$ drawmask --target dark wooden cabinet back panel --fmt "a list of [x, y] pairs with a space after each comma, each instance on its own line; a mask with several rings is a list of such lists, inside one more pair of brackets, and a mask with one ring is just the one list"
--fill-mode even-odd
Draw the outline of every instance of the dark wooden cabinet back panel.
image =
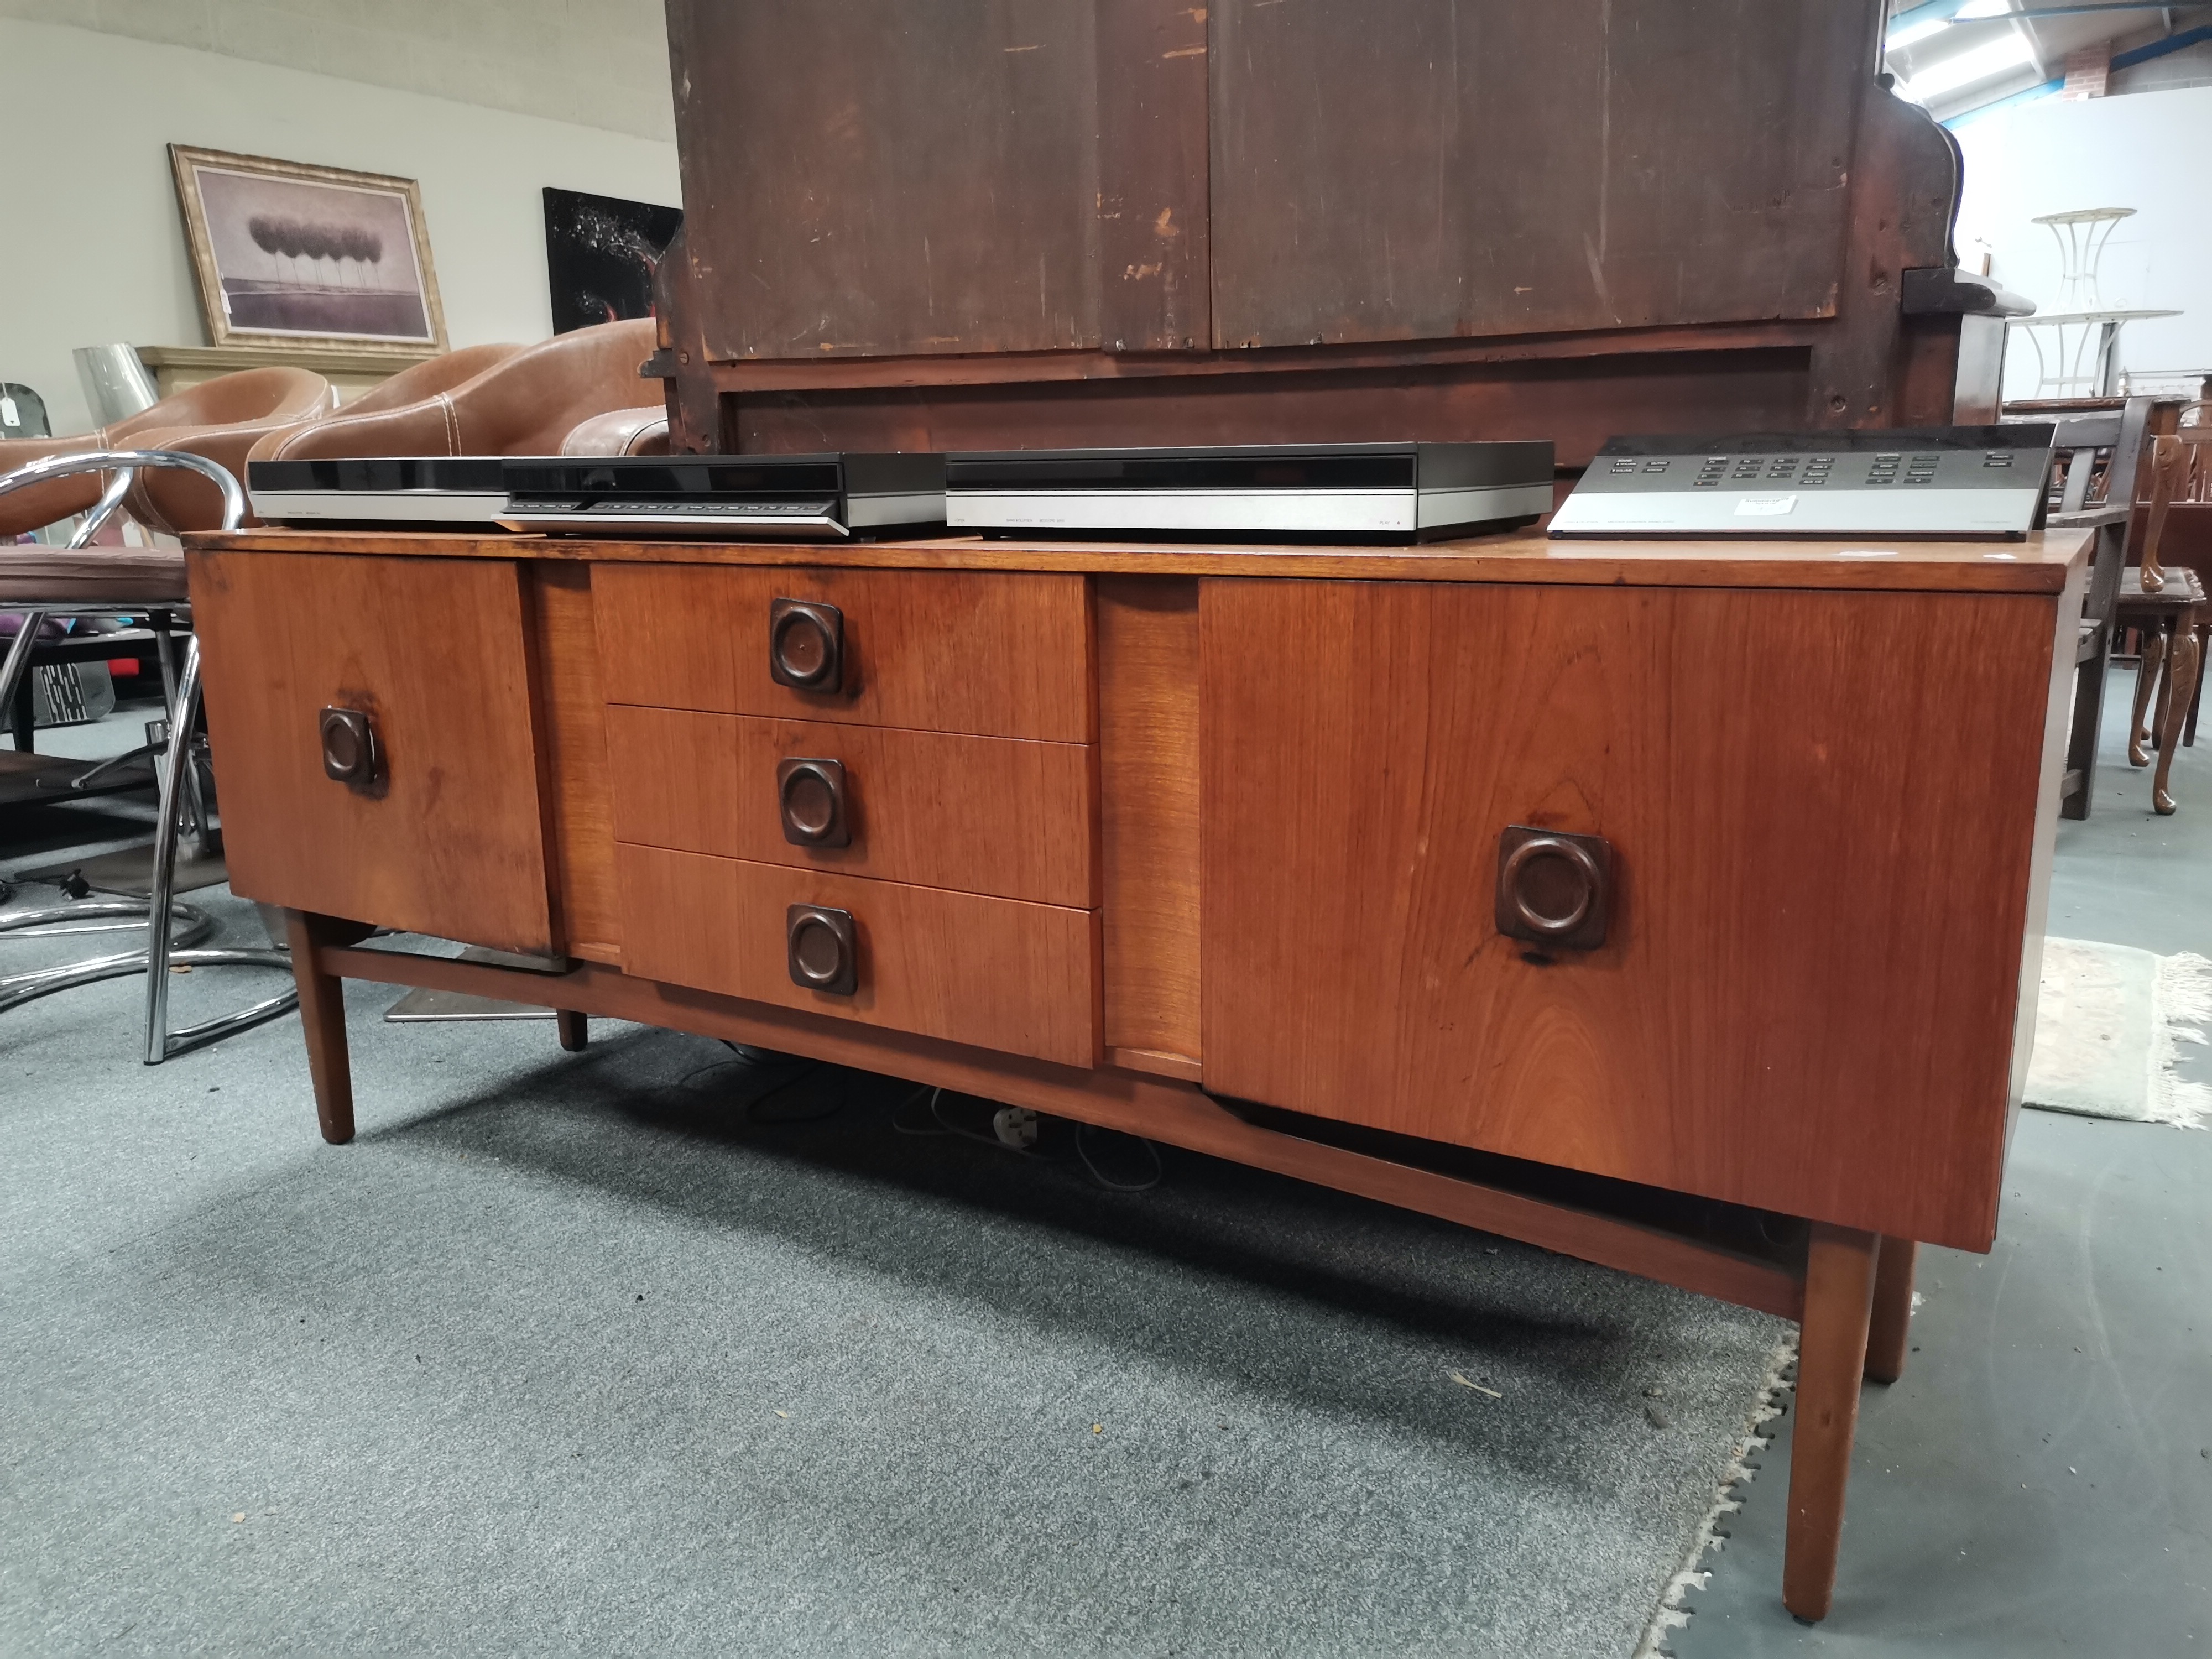
[[[979, 573], [654, 564], [596, 567], [592, 589], [605, 696], [612, 702], [1077, 743], [1091, 742], [1094, 728], [1089, 587], [1083, 575], [1036, 576]], [[829, 605], [842, 615], [844, 672], [837, 691], [806, 691], [775, 681], [769, 669], [769, 617], [777, 598]]]
[[1300, 344], [1820, 316], [1833, 309], [1841, 270], [1856, 117], [1873, 73], [1877, 0], [1218, 0], [1213, 9], [1212, 211], [1215, 337], [1221, 346]]
[[[1800, 591], [1594, 590], [1218, 580], [1201, 583], [1203, 1070], [1210, 1091], [1964, 1249], [1987, 1249], [1995, 1222], [2050, 694], [2054, 598]], [[1513, 823], [1606, 837], [1618, 894], [1603, 945], [1536, 963], [1494, 921], [1499, 834]]]
[[812, 453], [826, 448], [973, 449], [1095, 445], [1551, 439], [1561, 466], [1581, 466], [1606, 439], [1620, 432], [1800, 430], [1808, 423], [1808, 351], [1789, 348], [1653, 353], [1571, 360], [981, 385], [746, 392], [733, 397], [733, 439], [744, 452]]
[[708, 356], [725, 361], [1097, 349], [1138, 350], [1205, 349], [1209, 343], [1206, 11], [1174, 0], [817, 0], [783, 5], [672, 0], [669, 12], [691, 289], [705, 306], [693, 326]]
[[1113, 352], [1205, 349], [1210, 343], [1210, 231], [1207, 194], [1209, 66], [1207, 9], [1182, 0], [1096, 0], [1100, 136], [1099, 276], [1101, 344]]
[[[205, 646], [208, 719], [218, 781], [226, 806], [225, 850], [236, 891], [269, 903], [523, 952], [546, 955], [560, 946], [551, 912], [528, 627], [519, 565], [507, 561], [313, 556], [248, 551], [191, 555], [195, 621]], [[366, 713], [382, 754], [374, 786], [360, 791], [325, 775], [318, 724], [322, 709], [335, 707]]]
[[679, 69], [676, 102], [690, 258], [712, 304], [702, 321], [709, 352], [718, 357], [1033, 350], [1098, 343], [1097, 80], [1091, 0], [809, 0], [802, 5], [692, 0], [668, 8]]

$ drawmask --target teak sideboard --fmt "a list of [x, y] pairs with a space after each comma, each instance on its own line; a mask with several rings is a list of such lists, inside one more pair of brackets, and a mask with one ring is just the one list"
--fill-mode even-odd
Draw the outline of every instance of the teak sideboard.
[[[928, 541], [827, 547], [250, 531], [191, 544], [191, 587], [234, 889], [287, 910], [321, 1132], [339, 1144], [354, 1128], [340, 980], [448, 988], [556, 1006], [572, 1045], [595, 1014], [720, 1036], [979, 1094], [1367, 1194], [1802, 1321], [1784, 1601], [1803, 1618], [1828, 1609], [1861, 1375], [1892, 1380], [1903, 1364], [1916, 1241], [1987, 1250], [2029, 1048], [2087, 532], [2051, 532], [2019, 544], [1555, 544], [1526, 534], [1403, 550]], [[543, 971], [404, 953], [369, 942], [379, 928], [459, 940], [533, 959]]]

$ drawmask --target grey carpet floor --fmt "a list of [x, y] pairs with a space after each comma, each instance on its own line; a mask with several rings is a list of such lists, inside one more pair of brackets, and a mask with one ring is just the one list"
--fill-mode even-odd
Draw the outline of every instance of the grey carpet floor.
[[[1172, 1151], [1152, 1191], [1106, 1193], [1076, 1163], [1066, 1125], [1049, 1125], [1036, 1157], [896, 1129], [928, 1120], [902, 1085], [830, 1071], [784, 1086], [702, 1039], [615, 1026], [569, 1057], [544, 1024], [386, 1027], [387, 988], [351, 991], [361, 1138], [341, 1150], [315, 1138], [297, 1023], [289, 1019], [152, 1071], [132, 1060], [139, 986], [124, 981], [0, 1015], [0, 1650], [10, 1653], [1448, 1653], [1626, 1657], [1689, 1546], [1784, 1328], [1776, 1321], [1500, 1240]], [[251, 995], [254, 975], [178, 977], [179, 1019]], [[1110, 1175], [1144, 1172], [1139, 1148], [1110, 1139], [1093, 1147]], [[11, 942], [0, 969], [60, 948]]]

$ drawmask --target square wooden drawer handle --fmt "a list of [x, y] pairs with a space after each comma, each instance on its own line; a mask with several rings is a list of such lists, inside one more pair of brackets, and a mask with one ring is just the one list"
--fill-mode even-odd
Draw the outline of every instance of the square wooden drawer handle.
[[380, 778], [382, 757], [374, 724], [366, 711], [337, 707], [326, 707], [319, 713], [319, 729], [323, 766], [327, 776], [360, 793], [374, 793]]
[[854, 921], [850, 911], [824, 907], [791, 905], [787, 913], [787, 968], [793, 982], [803, 988], [838, 995], [853, 995], [857, 989], [857, 954]]
[[851, 843], [845, 768], [836, 759], [793, 757], [779, 762], [776, 770], [780, 816], [786, 840], [793, 845], [843, 848]]
[[769, 614], [770, 677], [777, 683], [811, 692], [836, 693], [842, 689], [844, 679], [844, 642], [842, 612], [836, 605], [782, 598], [772, 599]]
[[1612, 901], [1612, 853], [1606, 839], [1513, 824], [1500, 833], [1494, 921], [1501, 934], [1542, 945], [1576, 950], [1590, 950], [1604, 944]]

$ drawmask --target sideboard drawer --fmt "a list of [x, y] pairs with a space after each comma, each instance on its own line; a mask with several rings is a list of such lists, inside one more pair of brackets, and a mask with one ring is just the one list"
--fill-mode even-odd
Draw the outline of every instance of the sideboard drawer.
[[1083, 908], [1095, 907], [1093, 748], [1083, 745], [616, 705], [607, 710], [615, 837], [622, 842]]
[[205, 696], [231, 880], [239, 894], [274, 904], [536, 956], [561, 950], [553, 918], [521, 568], [511, 561], [213, 551], [189, 556], [195, 620], [204, 649]]
[[[1093, 1066], [1098, 1059], [1097, 913], [627, 844], [617, 844], [617, 862], [627, 972], [647, 978], [1074, 1066]], [[793, 906], [837, 912], [850, 929], [849, 990], [819, 990], [794, 982], [788, 954]]]
[[1088, 579], [1079, 575], [611, 563], [595, 568], [593, 585], [605, 696], [609, 702], [1078, 743], [1093, 737]]

